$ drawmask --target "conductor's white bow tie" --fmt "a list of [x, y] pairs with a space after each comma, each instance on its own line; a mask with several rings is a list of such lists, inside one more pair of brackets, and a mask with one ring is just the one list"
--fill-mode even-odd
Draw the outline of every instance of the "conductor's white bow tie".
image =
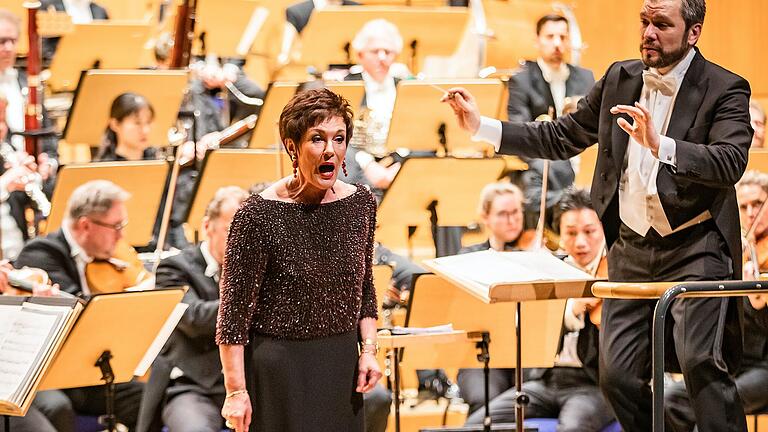
[[643, 81], [645, 86], [651, 91], [658, 90], [663, 96], [673, 96], [677, 87], [677, 80], [675, 76], [668, 75], [664, 76], [659, 75], [657, 72], [647, 70], [643, 72]]

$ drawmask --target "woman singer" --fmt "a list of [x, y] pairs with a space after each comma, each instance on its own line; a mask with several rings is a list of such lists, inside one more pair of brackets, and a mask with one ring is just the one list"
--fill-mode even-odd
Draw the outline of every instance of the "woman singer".
[[316, 89], [297, 94], [284, 108], [279, 121], [280, 138], [293, 161], [294, 173], [247, 200], [235, 215], [229, 234], [221, 282], [221, 298], [216, 337], [220, 350], [227, 393], [222, 412], [228, 426], [238, 431], [247, 430], [250, 424], [259, 432], [311, 430], [363, 431], [363, 393], [371, 390], [382, 375], [376, 360], [376, 302], [372, 273], [376, 205], [372, 193], [364, 186], [347, 184], [337, 179], [352, 133], [352, 111], [346, 99], [326, 89]]

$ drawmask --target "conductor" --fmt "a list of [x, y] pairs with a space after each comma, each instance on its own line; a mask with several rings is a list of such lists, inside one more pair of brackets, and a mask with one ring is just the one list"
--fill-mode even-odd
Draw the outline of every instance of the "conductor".
[[[592, 201], [605, 229], [610, 281], [666, 281], [723, 280], [741, 277], [741, 251], [738, 210], [734, 186], [745, 170], [752, 132], [749, 122], [749, 84], [744, 79], [706, 60], [696, 45], [701, 34], [706, 10], [705, 0], [644, 0], [640, 15], [640, 60], [614, 62], [573, 112], [550, 123], [514, 123], [482, 118], [472, 95], [462, 88], [453, 88], [442, 98], [453, 108], [461, 127], [494, 145], [498, 153], [550, 159], [568, 159], [598, 141], [599, 149], [591, 192]], [[682, 371], [701, 432], [746, 431], [744, 412], [731, 375], [737, 369], [742, 352], [739, 298], [678, 299], [671, 309], [668, 366]], [[610, 300], [604, 301], [600, 339], [600, 386], [625, 431], [631, 432], [651, 431], [650, 340], [654, 300]]]

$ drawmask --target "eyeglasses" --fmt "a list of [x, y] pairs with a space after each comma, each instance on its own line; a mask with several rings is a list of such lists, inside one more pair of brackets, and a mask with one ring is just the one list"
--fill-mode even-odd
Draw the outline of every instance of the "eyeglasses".
[[99, 226], [100, 226], [112, 229], [119, 232], [126, 228], [128, 224], [128, 220], [126, 220], [119, 222], [115, 224], [110, 224], [93, 219], [89, 218], [88, 218], [91, 222]]

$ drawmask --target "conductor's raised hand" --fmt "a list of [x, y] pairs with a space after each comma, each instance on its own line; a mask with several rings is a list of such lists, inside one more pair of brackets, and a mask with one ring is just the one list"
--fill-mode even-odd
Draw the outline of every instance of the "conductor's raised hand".
[[465, 89], [460, 87], [455, 87], [448, 90], [441, 99], [441, 102], [448, 103], [453, 110], [455, 114], [460, 127], [474, 135], [478, 130], [480, 126], [480, 113], [474, 96]]
[[611, 108], [610, 112], [615, 115], [622, 114], [627, 114], [635, 121], [633, 126], [625, 118], [618, 118], [617, 122], [620, 127], [641, 145], [650, 149], [653, 155], [658, 158], [658, 153], [660, 145], [660, 137], [654, 126], [652, 117], [648, 109], [639, 103], [635, 102], [634, 106], [626, 105], [617, 105]]
[[221, 413], [226, 421], [225, 426], [238, 432], [248, 432], [251, 421], [252, 407], [248, 393], [240, 393], [226, 398]]

